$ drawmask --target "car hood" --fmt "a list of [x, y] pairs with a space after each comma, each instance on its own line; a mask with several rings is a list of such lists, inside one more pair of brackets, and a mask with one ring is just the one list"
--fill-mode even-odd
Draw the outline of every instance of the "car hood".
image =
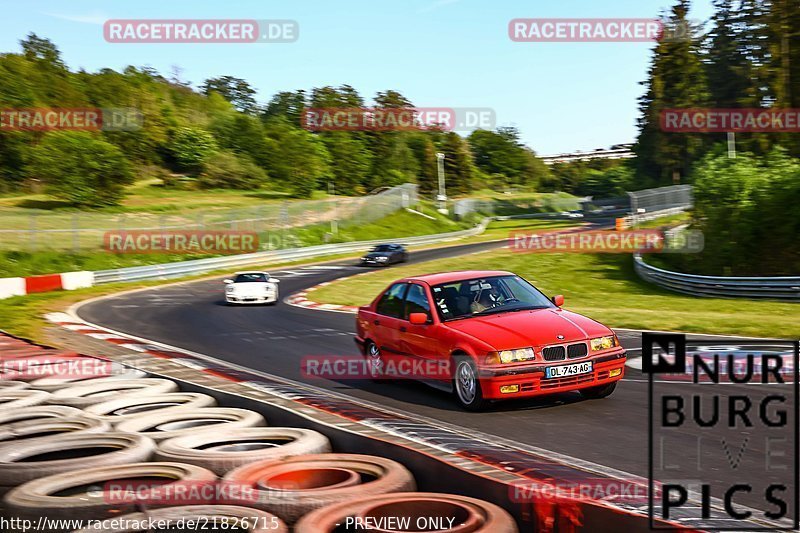
[[609, 334], [611, 330], [598, 322], [579, 314], [560, 309], [539, 309], [535, 310], [510, 312], [451, 321], [446, 323], [447, 327], [490, 345], [496, 350], [501, 350], [544, 345], [566, 343]]
[[372, 252], [365, 254], [364, 257], [373, 258], [382, 257], [386, 257], [390, 255], [390, 252]]

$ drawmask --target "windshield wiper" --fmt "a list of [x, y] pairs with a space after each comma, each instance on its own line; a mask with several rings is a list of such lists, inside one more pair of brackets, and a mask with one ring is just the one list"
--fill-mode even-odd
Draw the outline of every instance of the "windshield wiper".
[[541, 306], [517, 306], [513, 307], [505, 306], [498, 306], [480, 311], [472, 314], [472, 316], [480, 316], [500, 313], [505, 312], [509, 312], [540, 309], [544, 309], [547, 307]]

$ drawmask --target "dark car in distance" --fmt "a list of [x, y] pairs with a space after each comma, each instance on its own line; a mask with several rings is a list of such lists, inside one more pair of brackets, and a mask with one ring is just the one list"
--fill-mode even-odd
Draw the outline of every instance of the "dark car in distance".
[[360, 264], [363, 266], [386, 266], [390, 264], [406, 262], [408, 258], [408, 253], [404, 246], [400, 244], [391, 243], [377, 245], [365, 255], [361, 257]]

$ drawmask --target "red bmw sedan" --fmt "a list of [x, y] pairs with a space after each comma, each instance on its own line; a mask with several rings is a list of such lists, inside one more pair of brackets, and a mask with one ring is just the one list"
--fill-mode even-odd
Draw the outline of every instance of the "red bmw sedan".
[[590, 318], [562, 309], [563, 296], [547, 297], [526, 280], [510, 272], [498, 271], [464, 271], [424, 275], [400, 280], [393, 283], [369, 304], [358, 309], [356, 342], [367, 361], [370, 375], [376, 379], [392, 379], [394, 369], [403, 368], [402, 363], [422, 363], [424, 367], [447, 370], [414, 377], [453, 392], [456, 399], [465, 409], [478, 410], [491, 401], [535, 396], [577, 390], [586, 398], [602, 398], [611, 394], [624, 373], [626, 354], [612, 330]]

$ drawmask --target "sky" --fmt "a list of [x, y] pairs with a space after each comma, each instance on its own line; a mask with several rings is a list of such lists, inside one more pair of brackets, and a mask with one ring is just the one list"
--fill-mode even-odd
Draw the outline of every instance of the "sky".
[[[494, 109], [498, 126], [516, 126], [524, 142], [541, 155], [599, 148], [636, 140], [637, 99], [641, 94], [654, 43], [515, 43], [508, 37], [508, 21], [517, 18], [653, 18], [669, 9], [674, 0], [415, 0], [191, 0], [70, 0], [1, 0], [6, 4], [0, 26], [0, 53], [19, 51], [19, 41], [32, 31], [55, 42], [69, 68], [95, 71], [105, 67], [120, 70], [129, 65], [150, 66], [168, 77], [179, 68], [181, 78], [196, 87], [209, 77], [229, 75], [246, 79], [257, 91], [257, 101], [266, 103], [275, 92], [349, 83], [369, 101], [377, 91], [398, 90], [419, 107], [453, 108], [466, 107]], [[219, 44], [122, 44], [105, 42], [102, 24], [109, 19], [293, 19], [299, 24], [299, 39], [292, 43]], [[694, 0], [690, 18], [703, 21], [711, 15], [711, 0]]]

